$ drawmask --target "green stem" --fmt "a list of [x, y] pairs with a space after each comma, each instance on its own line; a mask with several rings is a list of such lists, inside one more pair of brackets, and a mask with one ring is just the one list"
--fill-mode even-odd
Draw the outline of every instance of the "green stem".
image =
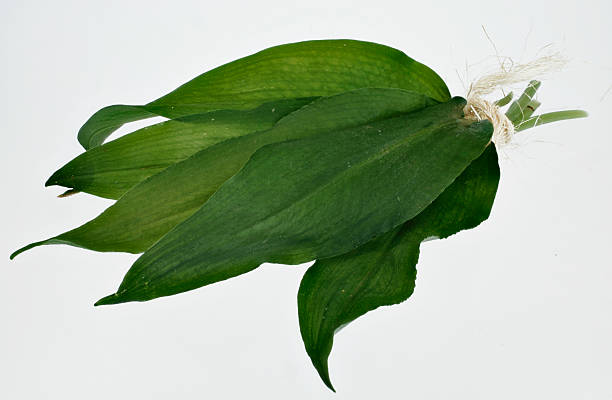
[[507, 95], [500, 99], [496, 101], [495, 100], [495, 105], [499, 106], [497, 107], [502, 107], [508, 104], [513, 98], [513, 92], [509, 92]]
[[523, 121], [527, 120], [528, 119], [533, 115], [535, 111], [542, 104], [539, 101], [534, 99], [527, 105], [523, 111]]
[[516, 126], [520, 125], [525, 119], [525, 110], [530, 103], [534, 100], [534, 97], [541, 84], [541, 81], [532, 80], [519, 98], [519, 99], [514, 101], [507, 110], [506, 115], [512, 122]]
[[567, 110], [565, 111], [552, 112], [539, 115], [535, 116], [523, 121], [515, 127], [515, 131], [518, 132], [544, 124], [564, 120], [588, 117], [588, 113], [582, 110]]

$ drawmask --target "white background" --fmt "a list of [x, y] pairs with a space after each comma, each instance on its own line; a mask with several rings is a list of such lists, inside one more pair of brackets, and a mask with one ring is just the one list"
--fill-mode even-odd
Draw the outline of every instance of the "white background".
[[[6, 399], [217, 399], [227, 398], [320, 399], [612, 399], [612, 266], [610, 260], [612, 103], [611, 6], [605, 0], [572, 2], [496, 1], [413, 2], [409, 1], [258, 1], [250, 3], [193, 1], [2, 1], [0, 5], [0, 109], [2, 113], [2, 179], [0, 263], [0, 397]], [[539, 97], [546, 112], [563, 108], [585, 108], [592, 114], [588, 119], [554, 124], [529, 131], [503, 152], [501, 187], [490, 219], [475, 230], [423, 245], [416, 292], [408, 302], [368, 313], [337, 335], [329, 366], [338, 395], [326, 390], [311, 366], [299, 336], [295, 294], [306, 266], [266, 265], [247, 275], [188, 293], [144, 303], [94, 308], [92, 302], [114, 291], [136, 255], [96, 253], [66, 246], [47, 246], [30, 251], [9, 262], [8, 253], [26, 243], [52, 236], [87, 221], [111, 203], [85, 194], [57, 200], [61, 188], [43, 188], [44, 181], [54, 170], [82, 151], [76, 140], [77, 129], [97, 109], [114, 103], [141, 104], [158, 97], [200, 73], [231, 60], [280, 43], [321, 38], [353, 38], [383, 43], [400, 49], [439, 72], [456, 96], [466, 94], [460, 79], [467, 66], [471, 79], [497, 62], [480, 25], [485, 25], [501, 54], [524, 62], [552, 42], [574, 60], [565, 72], [544, 81]]]

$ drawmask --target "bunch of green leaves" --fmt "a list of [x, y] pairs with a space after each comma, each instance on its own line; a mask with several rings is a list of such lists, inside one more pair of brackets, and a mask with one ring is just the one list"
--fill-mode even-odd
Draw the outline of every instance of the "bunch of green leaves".
[[[432, 238], [443, 238], [476, 226], [489, 217], [500, 178], [495, 146], [491, 143], [492, 123], [464, 119], [465, 99], [451, 96], [445, 83], [434, 71], [397, 50], [374, 43], [346, 40], [320, 40], [273, 47], [206, 72], [159, 99], [144, 105], [112, 105], [97, 112], [80, 128], [78, 139], [86, 151], [52, 174], [46, 184], [67, 187], [68, 193], [83, 192], [118, 200], [96, 218], [72, 230], [17, 250], [11, 257], [42, 244], [66, 244], [98, 251], [143, 253], [132, 266], [116, 292], [98, 301], [96, 305], [149, 300], [188, 291], [251, 271], [265, 262], [296, 264], [317, 260], [304, 275], [297, 298], [300, 328], [307, 353], [326, 385], [333, 390], [327, 364], [336, 330], [372, 309], [404, 301], [413, 293], [420, 242]], [[508, 116], [517, 127], [531, 127], [543, 122], [581, 116], [581, 112], [568, 111], [553, 115], [531, 116], [539, 104], [533, 97], [540, 83], [532, 82], [524, 94], [509, 106]], [[125, 123], [160, 115], [169, 119], [105, 143], [110, 134]], [[511, 94], [497, 103], [503, 106], [511, 101]]]

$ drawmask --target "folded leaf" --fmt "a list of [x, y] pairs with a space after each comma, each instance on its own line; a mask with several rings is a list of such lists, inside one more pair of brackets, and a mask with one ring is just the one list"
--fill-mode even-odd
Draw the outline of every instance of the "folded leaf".
[[112, 105], [103, 108], [92, 115], [80, 129], [78, 135], [79, 143], [86, 149], [101, 145], [110, 134], [125, 124], [162, 115], [147, 111], [146, 106], [130, 105]]
[[322, 379], [329, 388], [334, 390], [329, 377], [328, 358], [332, 348], [334, 332], [364, 314], [381, 306], [397, 304], [407, 299], [414, 291], [420, 243], [427, 238], [433, 237], [444, 238], [463, 230], [475, 227], [488, 218], [495, 196], [499, 180], [499, 170], [495, 148], [491, 144], [435, 201], [416, 217], [387, 233], [346, 254], [319, 260], [304, 274], [298, 294], [298, 308], [301, 334], [308, 354]]
[[256, 150], [267, 144], [301, 138], [354, 126], [362, 125], [375, 121], [418, 110], [437, 102], [417, 93], [396, 89], [360, 89], [320, 99], [281, 120], [273, 129], [231, 139], [210, 147], [146, 180], [132, 188], [119, 201], [93, 220], [75, 229], [48, 240], [34, 243], [15, 252], [12, 257], [30, 248], [45, 244], [67, 244], [99, 251], [122, 251], [136, 253], [144, 251], [172, 228], [192, 214], [228, 179], [241, 169]]
[[198, 114], [167, 121], [141, 129], [115, 140], [93, 148], [81, 154], [53, 174], [46, 183], [46, 186], [58, 185], [108, 198], [117, 199], [133, 186], [144, 179], [190, 156], [198, 151], [230, 138], [270, 128], [280, 119], [314, 100], [314, 98], [283, 100], [267, 103], [252, 110], [220, 110], [202, 114]]
[[100, 300], [97, 304], [111, 304], [129, 301], [143, 301], [187, 291], [250, 271], [264, 262], [292, 264], [343, 254], [419, 214], [482, 152], [490, 141], [492, 126], [489, 121], [472, 122], [462, 118], [465, 99], [455, 98], [446, 103], [425, 108], [415, 112], [328, 134], [265, 146], [257, 151], [241, 171], [229, 180], [195, 213], [168, 233], [141, 256], [127, 273], [117, 293]]
[[327, 96], [364, 87], [397, 88], [415, 91], [439, 101], [447, 101], [450, 97], [447, 86], [437, 74], [426, 66], [410, 58], [400, 51], [380, 44], [351, 40], [315, 40], [276, 46], [226, 64], [196, 77], [165, 96], [143, 106], [116, 105], [103, 108], [94, 114], [81, 128], [78, 135], [79, 142], [87, 149], [100, 145], [113, 131], [125, 123], [157, 115], [174, 118], [222, 109], [250, 109], [267, 102], [295, 98]]

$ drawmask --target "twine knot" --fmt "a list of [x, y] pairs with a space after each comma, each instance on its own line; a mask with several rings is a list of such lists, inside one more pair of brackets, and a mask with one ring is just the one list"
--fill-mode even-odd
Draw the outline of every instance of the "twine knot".
[[488, 101], [477, 95], [473, 95], [468, 97], [466, 106], [464, 108], [465, 119], [468, 119], [480, 121], [485, 119], [490, 121], [494, 128], [492, 140], [496, 145], [501, 146], [510, 143], [515, 130], [515, 126], [512, 122], [501, 109], [501, 108], [494, 103]]

